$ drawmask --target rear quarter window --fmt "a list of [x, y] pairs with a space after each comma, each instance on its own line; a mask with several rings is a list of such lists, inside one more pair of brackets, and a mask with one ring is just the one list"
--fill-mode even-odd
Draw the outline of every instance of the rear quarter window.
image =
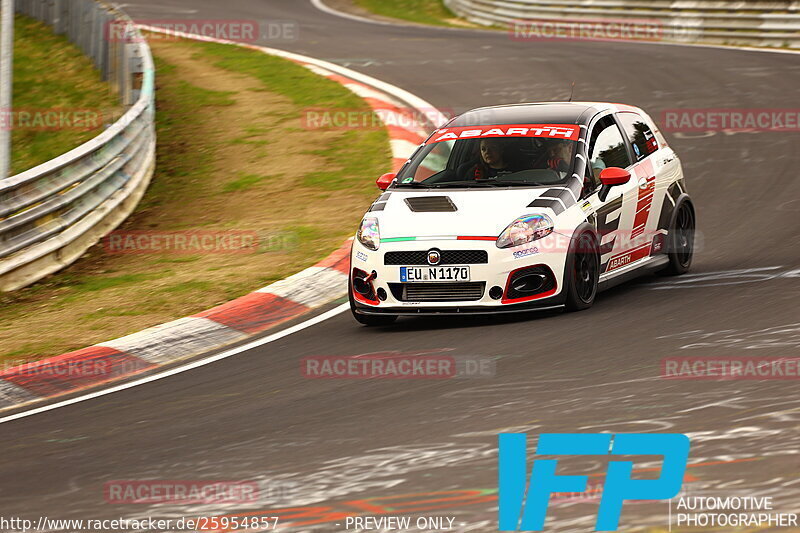
[[623, 129], [631, 145], [637, 161], [640, 161], [659, 149], [659, 145], [655, 135], [650, 126], [644, 118], [637, 114], [632, 112], [621, 112], [618, 116], [623, 127]]

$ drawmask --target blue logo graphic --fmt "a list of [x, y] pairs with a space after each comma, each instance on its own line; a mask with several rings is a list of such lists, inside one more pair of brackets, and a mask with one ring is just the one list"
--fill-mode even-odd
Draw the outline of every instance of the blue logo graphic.
[[[656, 455], [664, 457], [660, 478], [653, 480], [632, 480], [633, 461], [610, 461], [598, 511], [595, 529], [599, 531], [617, 531], [624, 500], [652, 500], [674, 498], [680, 491], [689, 455], [690, 443], [688, 436], [680, 434], [541, 434], [535, 454], [542, 455]], [[550, 494], [557, 493], [583, 492], [587, 490], [588, 475], [556, 475], [557, 460], [534, 460], [529, 484], [526, 488], [527, 461], [526, 456], [526, 433], [500, 433], [499, 438], [499, 531], [543, 531]]]

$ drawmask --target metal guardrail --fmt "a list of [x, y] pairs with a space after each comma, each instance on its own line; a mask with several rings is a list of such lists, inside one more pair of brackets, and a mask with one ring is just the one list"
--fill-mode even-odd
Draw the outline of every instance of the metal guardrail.
[[[119, 10], [92, 0], [16, 0], [18, 11], [52, 26], [56, 33], [63, 33], [89, 56], [128, 108], [120, 119], [95, 138], [57, 158], [14, 176], [0, 181], [0, 291], [12, 291], [30, 284], [72, 263], [127, 217], [137, 205], [148, 185], [155, 167], [154, 87], [154, 66], [149, 47], [129, 18]], [[112, 29], [117, 36], [122, 38], [109, 38]]]
[[656, 21], [663, 27], [662, 38], [669, 41], [732, 45], [800, 48], [800, 1], [668, 0], [445, 0], [445, 4], [456, 14], [479, 24], [509, 26], [526, 20], [579, 21], [583, 20]]

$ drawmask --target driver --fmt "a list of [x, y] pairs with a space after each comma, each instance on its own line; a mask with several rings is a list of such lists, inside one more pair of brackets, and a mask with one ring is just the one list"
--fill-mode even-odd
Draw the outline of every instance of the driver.
[[511, 167], [506, 147], [502, 139], [494, 138], [485, 138], [480, 141], [480, 158], [478, 162], [473, 164], [468, 163], [462, 173], [466, 179], [473, 178], [477, 180], [494, 178], [514, 172]]
[[570, 145], [567, 141], [557, 140], [551, 141], [547, 151], [548, 158], [547, 161], [547, 167], [559, 173], [560, 177], [563, 178], [570, 168], [568, 162], [571, 156], [571, 149]]

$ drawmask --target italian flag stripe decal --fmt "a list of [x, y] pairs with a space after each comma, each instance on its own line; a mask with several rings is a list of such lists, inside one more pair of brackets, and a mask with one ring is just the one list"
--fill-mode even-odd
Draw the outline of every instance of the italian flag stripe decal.
[[414, 237], [399, 237], [397, 238], [383, 238], [382, 237], [381, 242], [397, 242], [410, 241], [414, 241], [417, 239]]
[[385, 238], [381, 239], [381, 242], [395, 242], [418, 241], [428, 241], [451, 240], [468, 240], [491, 241], [497, 240], [497, 236], [427, 236], [425, 237], [405, 237]]

